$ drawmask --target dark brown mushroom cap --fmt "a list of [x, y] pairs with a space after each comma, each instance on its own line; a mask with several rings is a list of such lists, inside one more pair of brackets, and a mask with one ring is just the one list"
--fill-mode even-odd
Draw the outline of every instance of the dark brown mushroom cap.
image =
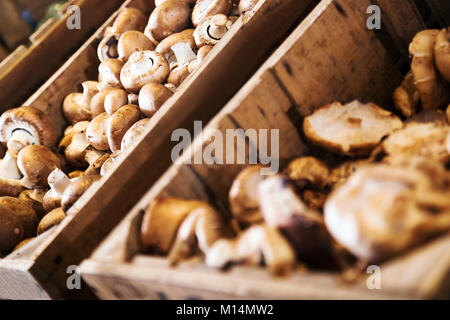
[[256, 6], [259, 1], [260, 0], [240, 0], [239, 5], [239, 14], [242, 15], [249, 11], [250, 11]]
[[107, 126], [107, 122], [111, 115], [105, 112], [99, 115], [92, 120], [89, 124], [86, 130], [86, 136], [90, 144], [96, 149], [102, 151], [108, 151], [109, 147], [108, 140], [106, 134]]
[[198, 0], [193, 10], [192, 15], [192, 21], [195, 27], [196, 27], [208, 17], [217, 14], [223, 14], [227, 16], [231, 14], [233, 6], [232, 0]]
[[329, 182], [329, 177], [330, 173], [328, 168], [322, 161], [317, 158], [313, 157], [300, 157], [290, 162], [287, 168], [286, 173], [290, 180], [291, 180], [301, 189], [307, 187], [311, 187], [319, 189], [323, 189]]
[[19, 152], [17, 163], [19, 169], [27, 181], [35, 186], [48, 186], [47, 177], [55, 168], [61, 168], [61, 161], [59, 157], [46, 147], [38, 145], [32, 145], [26, 147]]
[[171, 35], [179, 32], [189, 27], [191, 15], [191, 8], [185, 2], [178, 0], [167, 0], [153, 11], [150, 17], [146, 28], [146, 32], [151, 35], [151, 38], [159, 42]]
[[124, 32], [133, 30], [142, 31], [144, 30], [147, 22], [147, 20], [143, 12], [136, 8], [125, 8], [118, 16], [114, 22], [111, 31], [113, 33], [119, 34], [123, 34]]
[[4, 206], [0, 206], [0, 253], [4, 255], [8, 254], [15, 246], [23, 240], [24, 236], [24, 230], [21, 222], [18, 216], [14, 214], [14, 212]]
[[152, 117], [162, 106], [173, 94], [173, 92], [165, 86], [161, 84], [152, 83], [146, 85], [140, 90], [139, 97], [139, 107], [141, 111], [144, 115], [148, 117]]
[[22, 224], [24, 231], [24, 237], [28, 238], [36, 236], [36, 228], [38, 224], [39, 220], [37, 215], [35, 211], [25, 202], [13, 197], [0, 197], [0, 207], [5, 207], [12, 211], [18, 217]]
[[121, 35], [118, 44], [118, 58], [127, 61], [131, 55], [135, 52], [139, 51], [154, 50], [155, 46], [151, 40], [146, 37], [144, 33], [137, 31], [127, 31]]
[[71, 183], [63, 193], [61, 202], [63, 211], [67, 213], [68, 211], [75, 203], [89, 188], [93, 183], [99, 180], [102, 176], [89, 175], [83, 176], [76, 180]]
[[130, 127], [135, 123], [141, 118], [141, 114], [138, 106], [132, 105], [126, 105], [121, 108], [113, 114], [108, 122], [107, 133], [108, 142], [111, 150], [113, 152], [119, 151], [121, 147], [121, 143], [124, 136]]
[[53, 227], [59, 224], [63, 221], [66, 216], [66, 215], [62, 209], [63, 208], [58, 208], [51, 211], [43, 218], [39, 224], [37, 231], [38, 236], [39, 235], [43, 233]]
[[11, 109], [3, 113], [0, 118], [0, 142], [6, 144], [16, 130], [23, 130], [32, 135], [35, 139], [34, 143], [50, 147], [55, 146], [57, 137], [55, 129], [49, 117], [42, 111], [33, 107], [21, 106], [23, 107]]
[[166, 80], [169, 73], [169, 65], [164, 56], [155, 51], [144, 51], [140, 52], [136, 52], [130, 56], [128, 61], [121, 70], [120, 78], [123, 85], [130, 93], [138, 93], [143, 86], [149, 83], [162, 83]]
[[20, 193], [18, 197], [18, 199], [25, 203], [32, 208], [37, 215], [39, 220], [40, 219], [45, 215], [45, 211], [43, 207], [43, 198], [45, 194], [45, 190], [35, 189], [33, 190], [26, 190]]
[[17, 197], [21, 192], [25, 190], [25, 188], [22, 184], [20, 180], [9, 179], [5, 178], [0, 178], [0, 196], [8, 196]]

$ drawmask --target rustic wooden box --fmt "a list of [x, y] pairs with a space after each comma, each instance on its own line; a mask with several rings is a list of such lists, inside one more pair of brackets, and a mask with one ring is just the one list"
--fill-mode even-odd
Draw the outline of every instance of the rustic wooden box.
[[[67, 266], [79, 263], [90, 254], [101, 241], [172, 163], [170, 159], [172, 146], [171, 135], [174, 129], [183, 128], [193, 131], [193, 120], [209, 121], [257, 69], [286, 36], [291, 27], [295, 27], [307, 13], [312, 10], [317, 0], [261, 0], [254, 10], [239, 18], [225, 37], [213, 50], [199, 70], [185, 81], [176, 93], [151, 120], [141, 139], [119, 162], [117, 168], [92, 187], [73, 207], [61, 225], [33, 241], [29, 245], [0, 261], [0, 298], [62, 298], [74, 293], [67, 290]], [[98, 63], [96, 49], [105, 28], [113, 23], [114, 15], [24, 104], [37, 107], [49, 114], [62, 131], [64, 122], [61, 112], [61, 104], [66, 95], [79, 89], [80, 82], [96, 78]], [[129, 0], [123, 5], [137, 7], [149, 13], [153, 8], [153, 1], [143, 0]]]
[[29, 37], [31, 43], [20, 46], [0, 64], [0, 111], [19, 106], [61, 66], [73, 52], [77, 50], [114, 11], [118, 9], [123, 0], [77, 0], [72, 2], [81, 9], [81, 30], [68, 30], [66, 22], [72, 13], [68, 12], [58, 21], [50, 20]]
[[[213, 120], [179, 161], [166, 172], [95, 252], [81, 267], [83, 277], [99, 297], [105, 299], [362, 299], [434, 298], [450, 296], [450, 234], [381, 265], [382, 290], [368, 290], [366, 278], [351, 284], [340, 282], [337, 274], [321, 272], [298, 272], [286, 278], [277, 278], [259, 268], [235, 267], [226, 273], [212, 270], [197, 262], [186, 263], [176, 268], [169, 267], [165, 259], [141, 254], [138, 238], [143, 212], [152, 199], [162, 196], [171, 196], [208, 201], [222, 211], [228, 208], [227, 196], [233, 180], [244, 165], [228, 165], [186, 164], [194, 155], [212, 142], [207, 129], [217, 129], [225, 135], [225, 129], [280, 129], [280, 165], [285, 165], [290, 159], [300, 156], [305, 149], [299, 134], [302, 117], [309, 114], [316, 108], [333, 101], [350, 101], [356, 98], [366, 101], [373, 101], [389, 107], [393, 90], [402, 82], [402, 73], [409, 67], [407, 46], [416, 32], [426, 27], [449, 25], [449, 3], [434, 1], [424, 1], [420, 11], [414, 1], [324, 0], [314, 10]], [[373, 31], [366, 29], [367, 9], [372, 4], [378, 4], [382, 10], [383, 29]], [[249, 139], [246, 143], [259, 144]], [[439, 5], [442, 11], [434, 11]]]

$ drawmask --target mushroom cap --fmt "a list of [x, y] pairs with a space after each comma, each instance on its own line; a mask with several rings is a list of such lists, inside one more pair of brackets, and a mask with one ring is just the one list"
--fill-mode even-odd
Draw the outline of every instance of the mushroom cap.
[[138, 93], [143, 86], [149, 83], [163, 83], [166, 79], [169, 73], [169, 64], [163, 55], [155, 51], [144, 51], [133, 53], [121, 71], [120, 78], [123, 85], [130, 93]]
[[90, 145], [89, 141], [86, 134], [87, 129], [90, 123], [89, 121], [84, 121], [76, 123], [73, 127], [73, 136], [69, 144], [66, 148], [64, 154], [67, 161], [74, 166], [78, 167], [82, 167], [86, 165], [85, 154]]
[[11, 252], [14, 247], [23, 240], [24, 236], [24, 230], [21, 222], [19, 217], [12, 211], [4, 206], [0, 206], [0, 253], [5, 255]]
[[33, 143], [51, 147], [56, 144], [57, 137], [55, 129], [49, 117], [42, 111], [33, 107], [21, 106], [23, 107], [11, 109], [3, 113], [0, 118], [0, 141], [4, 144], [8, 143], [14, 133], [19, 130], [25, 132], [33, 137]]
[[22, 184], [20, 180], [11, 179], [5, 178], [0, 178], [0, 196], [8, 196], [17, 197], [21, 192], [25, 190], [25, 188]]
[[126, 33], [124, 32], [135, 30], [140, 31], [144, 30], [147, 22], [147, 18], [142, 11], [136, 8], [124, 8], [119, 14], [113, 24], [111, 31], [112, 33], [121, 34]]
[[41, 189], [35, 189], [33, 190], [26, 190], [20, 193], [18, 197], [18, 199], [27, 204], [32, 208], [37, 215], [38, 219], [42, 219], [46, 212], [44, 209], [43, 204], [43, 199], [45, 195], [45, 191]]
[[37, 233], [39, 235], [43, 233], [62, 222], [66, 216], [66, 215], [62, 209], [63, 208], [58, 208], [51, 211], [46, 215], [44, 217], [40, 222], [38, 226]]
[[187, 29], [180, 32], [171, 35], [166, 38], [158, 44], [155, 50], [165, 56], [166, 55], [172, 53], [172, 47], [176, 44], [181, 42], [188, 43], [191, 47], [192, 49], [196, 49], [196, 46], [194, 38], [194, 33], [195, 29]]
[[256, 6], [259, 1], [260, 0], [240, 0], [239, 5], [239, 14], [242, 15], [249, 11], [250, 11]]
[[287, 168], [286, 173], [290, 180], [292, 180], [298, 187], [302, 189], [308, 186], [317, 188], [322, 190], [329, 182], [329, 177], [330, 173], [328, 168], [323, 162], [318, 159], [314, 157], [302, 157], [296, 159], [289, 163]]
[[179, 66], [172, 70], [169, 75], [167, 79], [167, 82], [174, 85], [178, 87], [185, 81], [190, 74], [189, 67], [189, 65], [182, 65], [184, 66]]
[[36, 230], [39, 220], [37, 215], [33, 208], [26, 203], [14, 197], [0, 197], [0, 207], [5, 207], [12, 211], [19, 219], [23, 227], [24, 233], [24, 237], [28, 238], [36, 236]]
[[108, 138], [107, 140], [106, 132], [110, 116], [111, 115], [105, 112], [99, 115], [92, 120], [89, 124], [86, 130], [86, 136], [90, 144], [96, 149], [102, 151], [108, 151], [109, 149]]
[[124, 136], [128, 130], [135, 123], [141, 118], [141, 114], [138, 106], [132, 105], [127, 105], [122, 107], [116, 112], [112, 115], [108, 121], [107, 129], [106, 133], [111, 152], [119, 151], [121, 147], [121, 143]]
[[[187, 4], [192, 7], [194, 6], [197, 0], [179, 0]], [[157, 7], [164, 3], [165, 2], [169, 0], [155, 0], [155, 7]]]
[[36, 238], [34, 237], [26, 239], [23, 240], [18, 244], [14, 247], [13, 252], [18, 250], [20, 249], [29, 243]]
[[201, 23], [208, 17], [218, 14], [223, 14], [227, 16], [231, 14], [233, 6], [232, 0], [198, 0], [195, 5], [192, 14], [192, 24], [196, 27]]
[[191, 15], [191, 8], [185, 2], [178, 0], [168, 0], [155, 8], [150, 17], [146, 29], [146, 34], [151, 35], [151, 38], [158, 42], [175, 33], [177, 33], [189, 27]]
[[61, 169], [61, 159], [47, 147], [39, 145], [30, 145], [21, 150], [18, 155], [17, 164], [22, 174], [24, 175], [24, 179], [33, 186], [41, 186], [45, 187], [49, 185], [47, 181], [48, 176], [54, 169], [59, 168]]
[[434, 49], [439, 30], [430, 29], [419, 32], [413, 39], [409, 47], [410, 53], [413, 57], [411, 65], [411, 71], [414, 77], [414, 83], [419, 92], [423, 109], [435, 109], [445, 104], [448, 100], [448, 87], [444, 80], [441, 77], [435, 67]]
[[62, 207], [63, 211], [67, 213], [68, 211], [75, 203], [89, 188], [96, 181], [100, 180], [101, 176], [91, 175], [86, 175], [77, 179], [70, 184], [63, 193], [61, 200]]
[[400, 86], [394, 91], [393, 96], [393, 100], [395, 108], [401, 112], [405, 117], [410, 117], [415, 113], [420, 102], [420, 95], [414, 83], [414, 78], [411, 72], [406, 75], [404, 80]]
[[381, 140], [385, 136], [389, 134], [393, 131], [402, 127], [402, 121], [396, 116], [372, 103], [367, 104], [363, 104], [358, 101], [355, 101], [346, 105], [343, 105], [337, 102], [321, 107], [312, 114], [304, 119], [303, 128], [306, 137], [313, 143], [333, 152], [351, 156], [361, 156], [368, 155], [372, 150]]
[[156, 198], [148, 207], [144, 215], [141, 227], [141, 242], [147, 252], [164, 255], [168, 253], [176, 236], [178, 229], [187, 216], [195, 209], [203, 207], [210, 207], [206, 204], [199, 201], [186, 200], [174, 198]]
[[83, 100], [82, 99], [83, 95], [82, 93], [71, 93], [64, 99], [63, 106], [63, 112], [65, 117], [69, 123], [74, 124], [83, 121], [88, 121], [91, 119], [92, 115], [89, 109], [80, 106], [79, 101]]
[[119, 42], [120, 34], [111, 34], [104, 38], [100, 43], [97, 50], [98, 57], [100, 61], [101, 62], [102, 62], [108, 59], [115, 59], [119, 58], [119, 54], [118, 47]]
[[173, 94], [173, 92], [165, 86], [161, 84], [155, 83], [151, 83], [146, 85], [140, 90], [139, 97], [139, 107], [142, 113], [147, 117], [152, 117], [162, 106]]
[[105, 88], [96, 94], [91, 101], [91, 108], [92, 118], [94, 118], [100, 114], [105, 112], [105, 106], [104, 108], [105, 99], [108, 93], [109, 93], [116, 88]]
[[133, 145], [136, 140], [141, 136], [150, 120], [149, 118], [145, 118], [138, 121], [132, 126], [130, 128], [126, 133], [123, 138], [121, 144], [121, 152], [126, 152], [126, 149]]
[[434, 51], [435, 60], [436, 66], [438, 70], [444, 79], [448, 82], [450, 82], [450, 27], [446, 29], [445, 28], [440, 31], [436, 38], [436, 41]]
[[121, 35], [118, 44], [118, 58], [127, 61], [131, 55], [135, 52], [139, 51], [154, 50], [155, 46], [151, 40], [146, 37], [144, 33], [137, 31], [127, 31]]
[[93, 175], [97, 176], [100, 175], [101, 171], [101, 169], [106, 161], [110, 158], [111, 154], [107, 153], [105, 153], [92, 163], [88, 168], [82, 175]]
[[396, 167], [385, 165], [377, 165], [359, 169], [346, 183], [332, 193], [325, 204], [324, 213], [326, 225], [329, 231], [335, 239], [355, 256], [370, 262], [378, 262], [395, 255], [433, 236], [450, 230], [450, 202], [449, 197], [450, 175], [442, 167], [431, 175], [417, 167]]
[[123, 106], [127, 105], [128, 103], [128, 94], [125, 90], [121, 89], [112, 89], [106, 96], [104, 102], [104, 108], [107, 113], [111, 115]]
[[139, 95], [134, 93], [130, 93], [129, 95], [128, 93], [128, 104], [132, 104], [137, 105], [139, 104]]
[[49, 212], [57, 208], [61, 207], [61, 199], [62, 195], [56, 192], [52, 189], [49, 190], [49, 191], [45, 193], [43, 200], [43, 207], [45, 211], [45, 212]]
[[259, 197], [257, 192], [259, 183], [263, 181], [266, 177], [261, 174], [261, 170], [263, 167], [259, 165], [251, 166], [241, 171], [235, 179], [229, 192], [229, 198], [230, 208], [234, 218], [242, 224], [245, 225], [249, 225], [260, 222], [263, 220], [259, 207]]
[[213, 46], [217, 44], [221, 40], [225, 34], [232, 27], [233, 21], [228, 19], [227, 15], [221, 14], [210, 16], [204, 19], [202, 23], [198, 25], [193, 34], [197, 47], [200, 48], [204, 46]]
[[99, 72], [99, 81], [101, 84], [100, 86], [102, 90], [108, 88], [122, 88], [120, 76], [121, 71], [124, 66], [124, 62], [118, 59], [109, 59], [102, 61], [98, 68]]
[[118, 155], [119, 157], [120, 152], [114, 152], [116, 153], [112, 153], [108, 159], [104, 162], [100, 170], [100, 175], [103, 176], [104, 176], [114, 168], [117, 160]]

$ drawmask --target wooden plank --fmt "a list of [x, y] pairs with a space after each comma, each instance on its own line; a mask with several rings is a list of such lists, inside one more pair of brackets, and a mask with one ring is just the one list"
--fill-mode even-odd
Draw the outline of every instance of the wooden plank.
[[29, 41], [30, 39], [31, 43], [35, 43], [39, 41], [46, 33], [50, 31], [52, 26], [57, 22], [57, 20], [53, 18], [50, 18], [29, 37]]
[[27, 47], [23, 45], [22, 45], [18, 47], [8, 56], [0, 63], [0, 74], [1, 74], [8, 71], [13, 65], [25, 55], [27, 51]]
[[[186, 164], [186, 160], [192, 160], [196, 154], [212, 142], [213, 129], [223, 133], [228, 129], [244, 128], [280, 129], [280, 157], [286, 162], [289, 158], [301, 155], [305, 150], [297, 128], [299, 118], [294, 109], [303, 115], [333, 100], [359, 99], [384, 102], [388, 107], [391, 93], [402, 78], [385, 44], [374, 32], [367, 30], [365, 23], [367, 5], [372, 2], [355, 0], [324, 0], [314, 10], [209, 124], [180, 159], [150, 188], [126, 218], [105, 240], [92, 256], [81, 265], [82, 275], [101, 298], [112, 299], [297, 299], [408, 299], [445, 297], [450, 267], [448, 252], [450, 236], [444, 236], [381, 265], [382, 275], [382, 290], [369, 290], [365, 283], [370, 274], [363, 274], [361, 279], [349, 285], [339, 281], [337, 274], [320, 272], [296, 272], [288, 278], [274, 278], [265, 269], [236, 267], [225, 273], [209, 269], [202, 264], [188, 263], [171, 269], [165, 259], [138, 254], [139, 227], [143, 209], [156, 197], [167, 196], [206, 200], [221, 209], [226, 206], [228, 190], [241, 165]], [[394, 1], [385, 10], [400, 15], [399, 19], [386, 24], [388, 34], [400, 33], [399, 39], [391, 39], [398, 44], [416, 31], [419, 24], [414, 23], [403, 26], [399, 23], [412, 14], [411, 7], [401, 3], [395, 12]], [[143, 140], [136, 149], [144, 151]], [[412, 20], [421, 21], [417, 13]], [[126, 173], [125, 168], [119, 168], [117, 172]]]
[[9, 50], [1, 44], [0, 45], [0, 64], [9, 54]]
[[69, 12], [61, 19], [53, 25], [43, 38], [32, 45], [24, 56], [18, 61], [14, 65], [8, 72], [0, 75], [0, 98], [3, 102], [0, 111], [13, 107], [20, 106], [30, 94], [44, 82], [56, 69], [62, 65], [65, 60], [75, 49], [79, 47], [88, 36], [91, 31], [105, 21], [120, 4], [122, 0], [112, 0], [108, 1], [94, 0], [79, 0], [75, 3], [82, 9], [82, 21], [80, 30], [69, 30], [66, 25], [66, 21], [70, 16]]
[[13, 0], [2, 0], [0, 3], [0, 37], [7, 46], [12, 52], [15, 48], [19, 45], [25, 42], [32, 31], [30, 26], [22, 19], [20, 10], [19, 9]]

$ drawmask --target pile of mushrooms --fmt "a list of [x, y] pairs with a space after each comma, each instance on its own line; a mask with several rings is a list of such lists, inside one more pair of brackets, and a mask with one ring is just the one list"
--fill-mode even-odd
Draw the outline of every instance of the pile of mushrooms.
[[[372, 263], [379, 263], [405, 253], [413, 248], [450, 231], [450, 96], [449, 92], [450, 50], [450, 29], [421, 31], [411, 43], [410, 50], [413, 57], [411, 71], [393, 95], [393, 104], [398, 115], [375, 104], [356, 101], [344, 104], [336, 102], [320, 107], [304, 119], [302, 128], [309, 150], [307, 155], [290, 161], [281, 173], [268, 176], [262, 175], [261, 166], [248, 166], [235, 178], [229, 193], [229, 205], [230, 215], [222, 214], [221, 224], [211, 226], [208, 238], [205, 225], [194, 225], [195, 218], [176, 213], [194, 211], [185, 207], [193, 200], [171, 199], [156, 199], [145, 212], [141, 232], [143, 247], [146, 252], [168, 256], [170, 260], [178, 262], [193, 255], [200, 256], [209, 267], [224, 268], [232, 264], [242, 264], [254, 266], [264, 265], [274, 274], [287, 274], [300, 264], [306, 268], [345, 271], [350, 268]], [[153, 250], [157, 235], [162, 236], [163, 225], [168, 225], [173, 216], [177, 218], [165, 243], [166, 250]], [[171, 205], [164, 207], [158, 204], [162, 201], [171, 201]], [[200, 243], [205, 239], [211, 239], [207, 246]], [[161, 220], [151, 220], [157, 212]], [[205, 202], [200, 205], [212, 209]]]

